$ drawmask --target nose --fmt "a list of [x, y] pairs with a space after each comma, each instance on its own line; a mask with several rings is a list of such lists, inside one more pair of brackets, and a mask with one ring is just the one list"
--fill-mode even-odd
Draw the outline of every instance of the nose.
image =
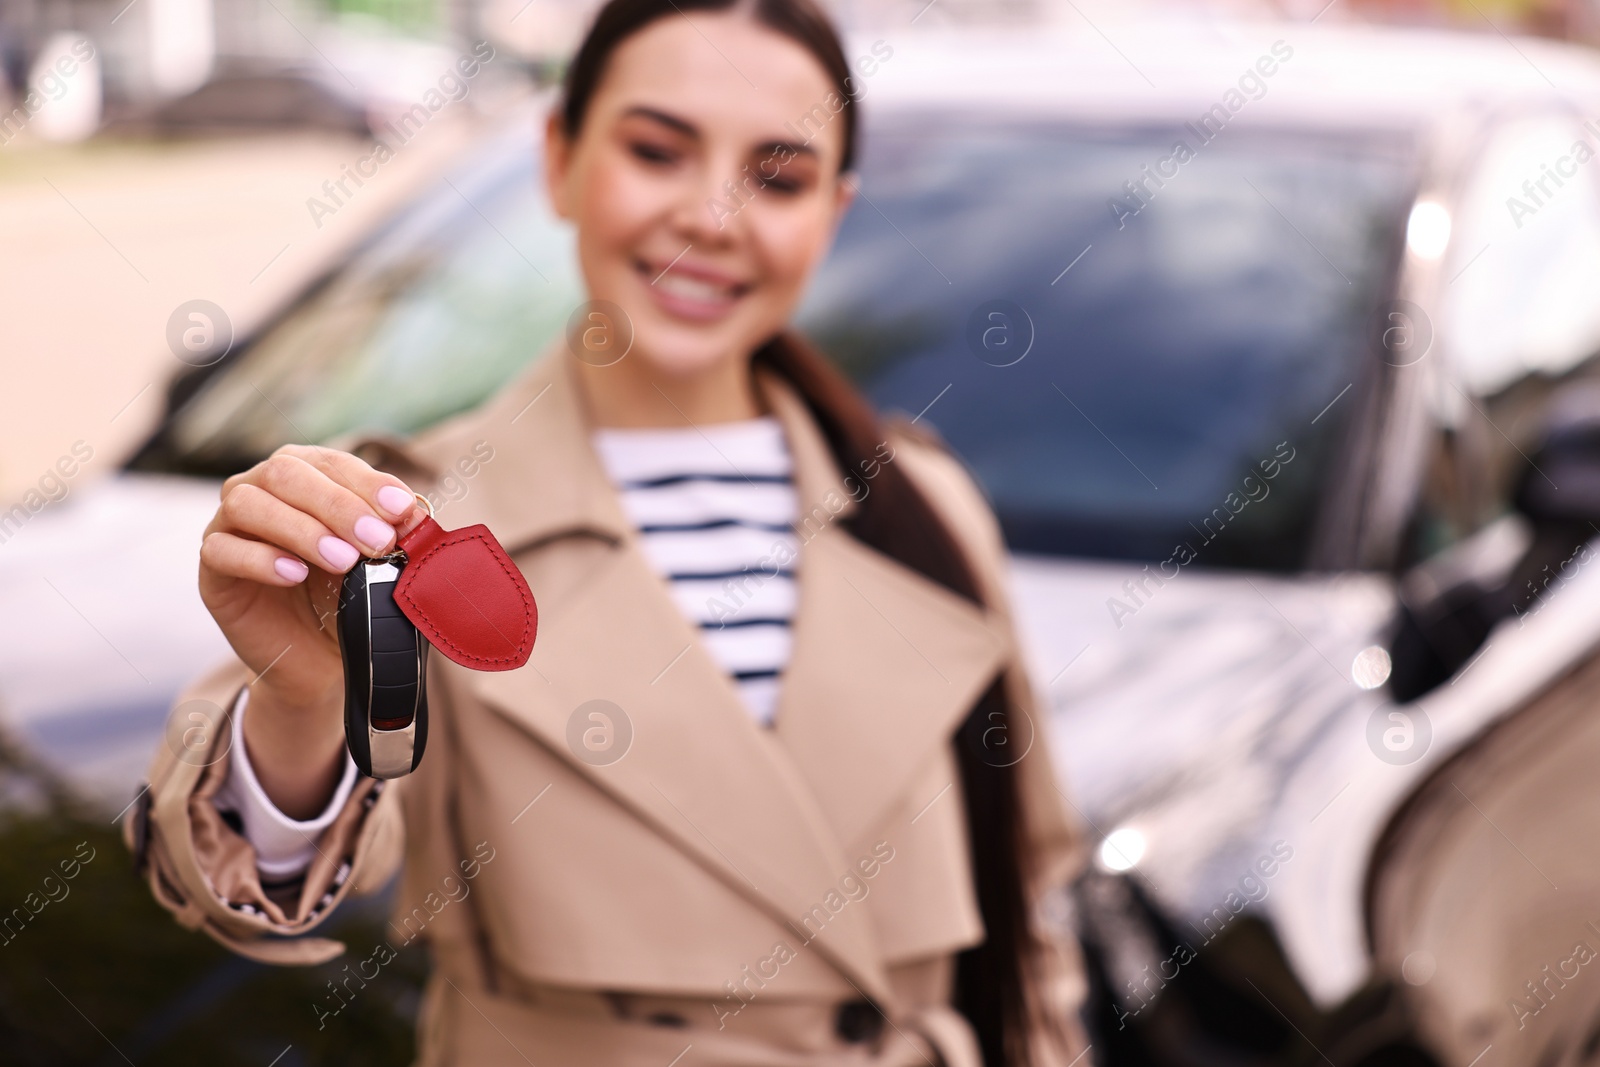
[[759, 193], [759, 180], [752, 169], [733, 157], [707, 160], [707, 165], [700, 169], [696, 180], [686, 184], [685, 194], [676, 205], [673, 221], [679, 233], [698, 247], [733, 244], [743, 236], [746, 223], [743, 211]]

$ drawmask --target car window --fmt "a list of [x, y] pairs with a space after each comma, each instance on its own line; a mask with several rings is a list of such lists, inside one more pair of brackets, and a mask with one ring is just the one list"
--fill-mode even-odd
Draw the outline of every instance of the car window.
[[409, 433], [473, 406], [492, 393], [535, 356], [583, 298], [573, 263], [571, 229], [552, 215], [537, 184], [526, 131], [484, 153], [487, 165], [470, 169], [426, 196], [307, 299], [263, 333], [236, 362], [217, 373], [175, 417], [169, 435], [190, 470], [247, 465], [287, 441], [319, 442], [356, 427]]
[[[801, 323], [863, 383], [879, 406], [896, 407], [933, 424], [972, 467], [990, 495], [1012, 548], [1032, 552], [1164, 560], [1187, 543], [1201, 565], [1291, 568], [1305, 564], [1318, 505], [1364, 362], [1370, 361], [1368, 328], [1393, 279], [1402, 222], [1414, 191], [1414, 170], [1407, 146], [1395, 142], [1227, 130], [1184, 163], [1173, 159], [1176, 142], [1199, 143], [1190, 129], [1108, 129], [953, 122], [946, 119], [869, 138], [862, 193], [804, 307]], [[1136, 200], [1128, 186], [1152, 169], [1169, 173]], [[1289, 456], [1269, 485], [1260, 466]], [[1004, 342], [987, 352], [984, 336]]]
[[1600, 163], [1593, 155], [1594, 145], [1573, 119], [1560, 113], [1517, 117], [1492, 128], [1455, 199], [1449, 246], [1442, 263], [1436, 319], [1441, 350], [1453, 373], [1453, 383], [1441, 383], [1436, 399], [1439, 424], [1429, 471], [1414, 519], [1404, 562], [1427, 560], [1511, 512], [1516, 481], [1524, 475], [1548, 399], [1561, 378], [1600, 351], [1600, 304], [1589, 297], [1595, 276], [1600, 276]]
[[1455, 212], [1455, 235], [1444, 266], [1440, 337], [1467, 390], [1489, 396], [1529, 373], [1561, 374], [1600, 349], [1600, 302], [1593, 299], [1594, 280], [1600, 276], [1600, 161], [1594, 160], [1594, 144], [1569, 117], [1551, 115], [1518, 119], [1502, 126], [1489, 140], [1462, 193]]

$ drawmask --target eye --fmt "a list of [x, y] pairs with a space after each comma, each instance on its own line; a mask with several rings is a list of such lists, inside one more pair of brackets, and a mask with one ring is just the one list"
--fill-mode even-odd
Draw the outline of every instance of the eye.
[[795, 195], [802, 191], [805, 187], [806, 182], [784, 175], [781, 171], [776, 177], [764, 180], [762, 186], [765, 190], [770, 190], [781, 195]]
[[775, 167], [771, 161], [765, 161], [754, 170], [760, 177], [762, 189], [780, 196], [796, 196], [805, 192], [814, 182], [816, 178], [815, 169], [802, 160], [793, 160]]
[[637, 158], [646, 162], [662, 164], [674, 162], [678, 158], [678, 154], [668, 146], [654, 142], [637, 140], [630, 143], [629, 148], [632, 154]]

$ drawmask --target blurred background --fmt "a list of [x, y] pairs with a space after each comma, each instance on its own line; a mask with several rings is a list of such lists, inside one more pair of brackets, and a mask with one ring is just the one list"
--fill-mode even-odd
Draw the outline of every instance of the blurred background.
[[[1600, 716], [1600, 578], [1591, 567], [1600, 520], [1600, 0], [1294, 0], [1180, 5], [1079, 0], [833, 0], [865, 97], [860, 197], [798, 320], [874, 399], [943, 435], [990, 494], [1013, 554], [1013, 594], [1070, 805], [1095, 850], [1088, 872], [1053, 898], [1051, 915], [1085, 941], [1097, 1063], [1447, 1067], [1600, 1063]], [[596, 3], [564, 0], [0, 0], [0, 1062], [23, 1064], [407, 1064], [424, 956], [410, 947], [333, 1020], [318, 1020], [336, 966], [283, 971], [234, 958], [158, 910], [137, 878], [114, 823], [137, 797], [176, 690], [225, 648], [193, 590], [198, 540], [223, 479], [290, 441], [320, 441], [358, 427], [409, 433], [478, 402], [524, 368], [583, 299], [570, 239], [536, 188], [538, 123]], [[331, 920], [358, 958], [385, 937], [382, 899]]]

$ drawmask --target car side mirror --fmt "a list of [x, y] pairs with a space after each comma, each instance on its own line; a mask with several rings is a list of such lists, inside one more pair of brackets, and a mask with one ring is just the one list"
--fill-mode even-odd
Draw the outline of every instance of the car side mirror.
[[1497, 621], [1507, 613], [1507, 589], [1534, 540], [1529, 521], [1512, 513], [1494, 522], [1406, 572], [1399, 582], [1399, 611], [1388, 646], [1392, 667], [1388, 681], [1389, 695], [1398, 703], [1408, 703], [1448, 680], [1478, 652]]
[[1393, 667], [1389, 681], [1390, 695], [1400, 703], [1415, 699], [1449, 679], [1477, 653], [1496, 624], [1513, 615], [1526, 618], [1537, 611], [1542, 598], [1570, 579], [1575, 560], [1580, 566], [1590, 558], [1584, 546], [1600, 533], [1600, 382], [1574, 382], [1556, 391], [1547, 405], [1542, 430], [1513, 486], [1510, 498], [1515, 510], [1406, 574], [1400, 586], [1401, 609], [1389, 647]]
[[1515, 489], [1514, 501], [1517, 511], [1529, 518], [1537, 527], [1600, 525], [1600, 382], [1584, 381], [1570, 384], [1556, 391], [1547, 406], [1543, 430]]

